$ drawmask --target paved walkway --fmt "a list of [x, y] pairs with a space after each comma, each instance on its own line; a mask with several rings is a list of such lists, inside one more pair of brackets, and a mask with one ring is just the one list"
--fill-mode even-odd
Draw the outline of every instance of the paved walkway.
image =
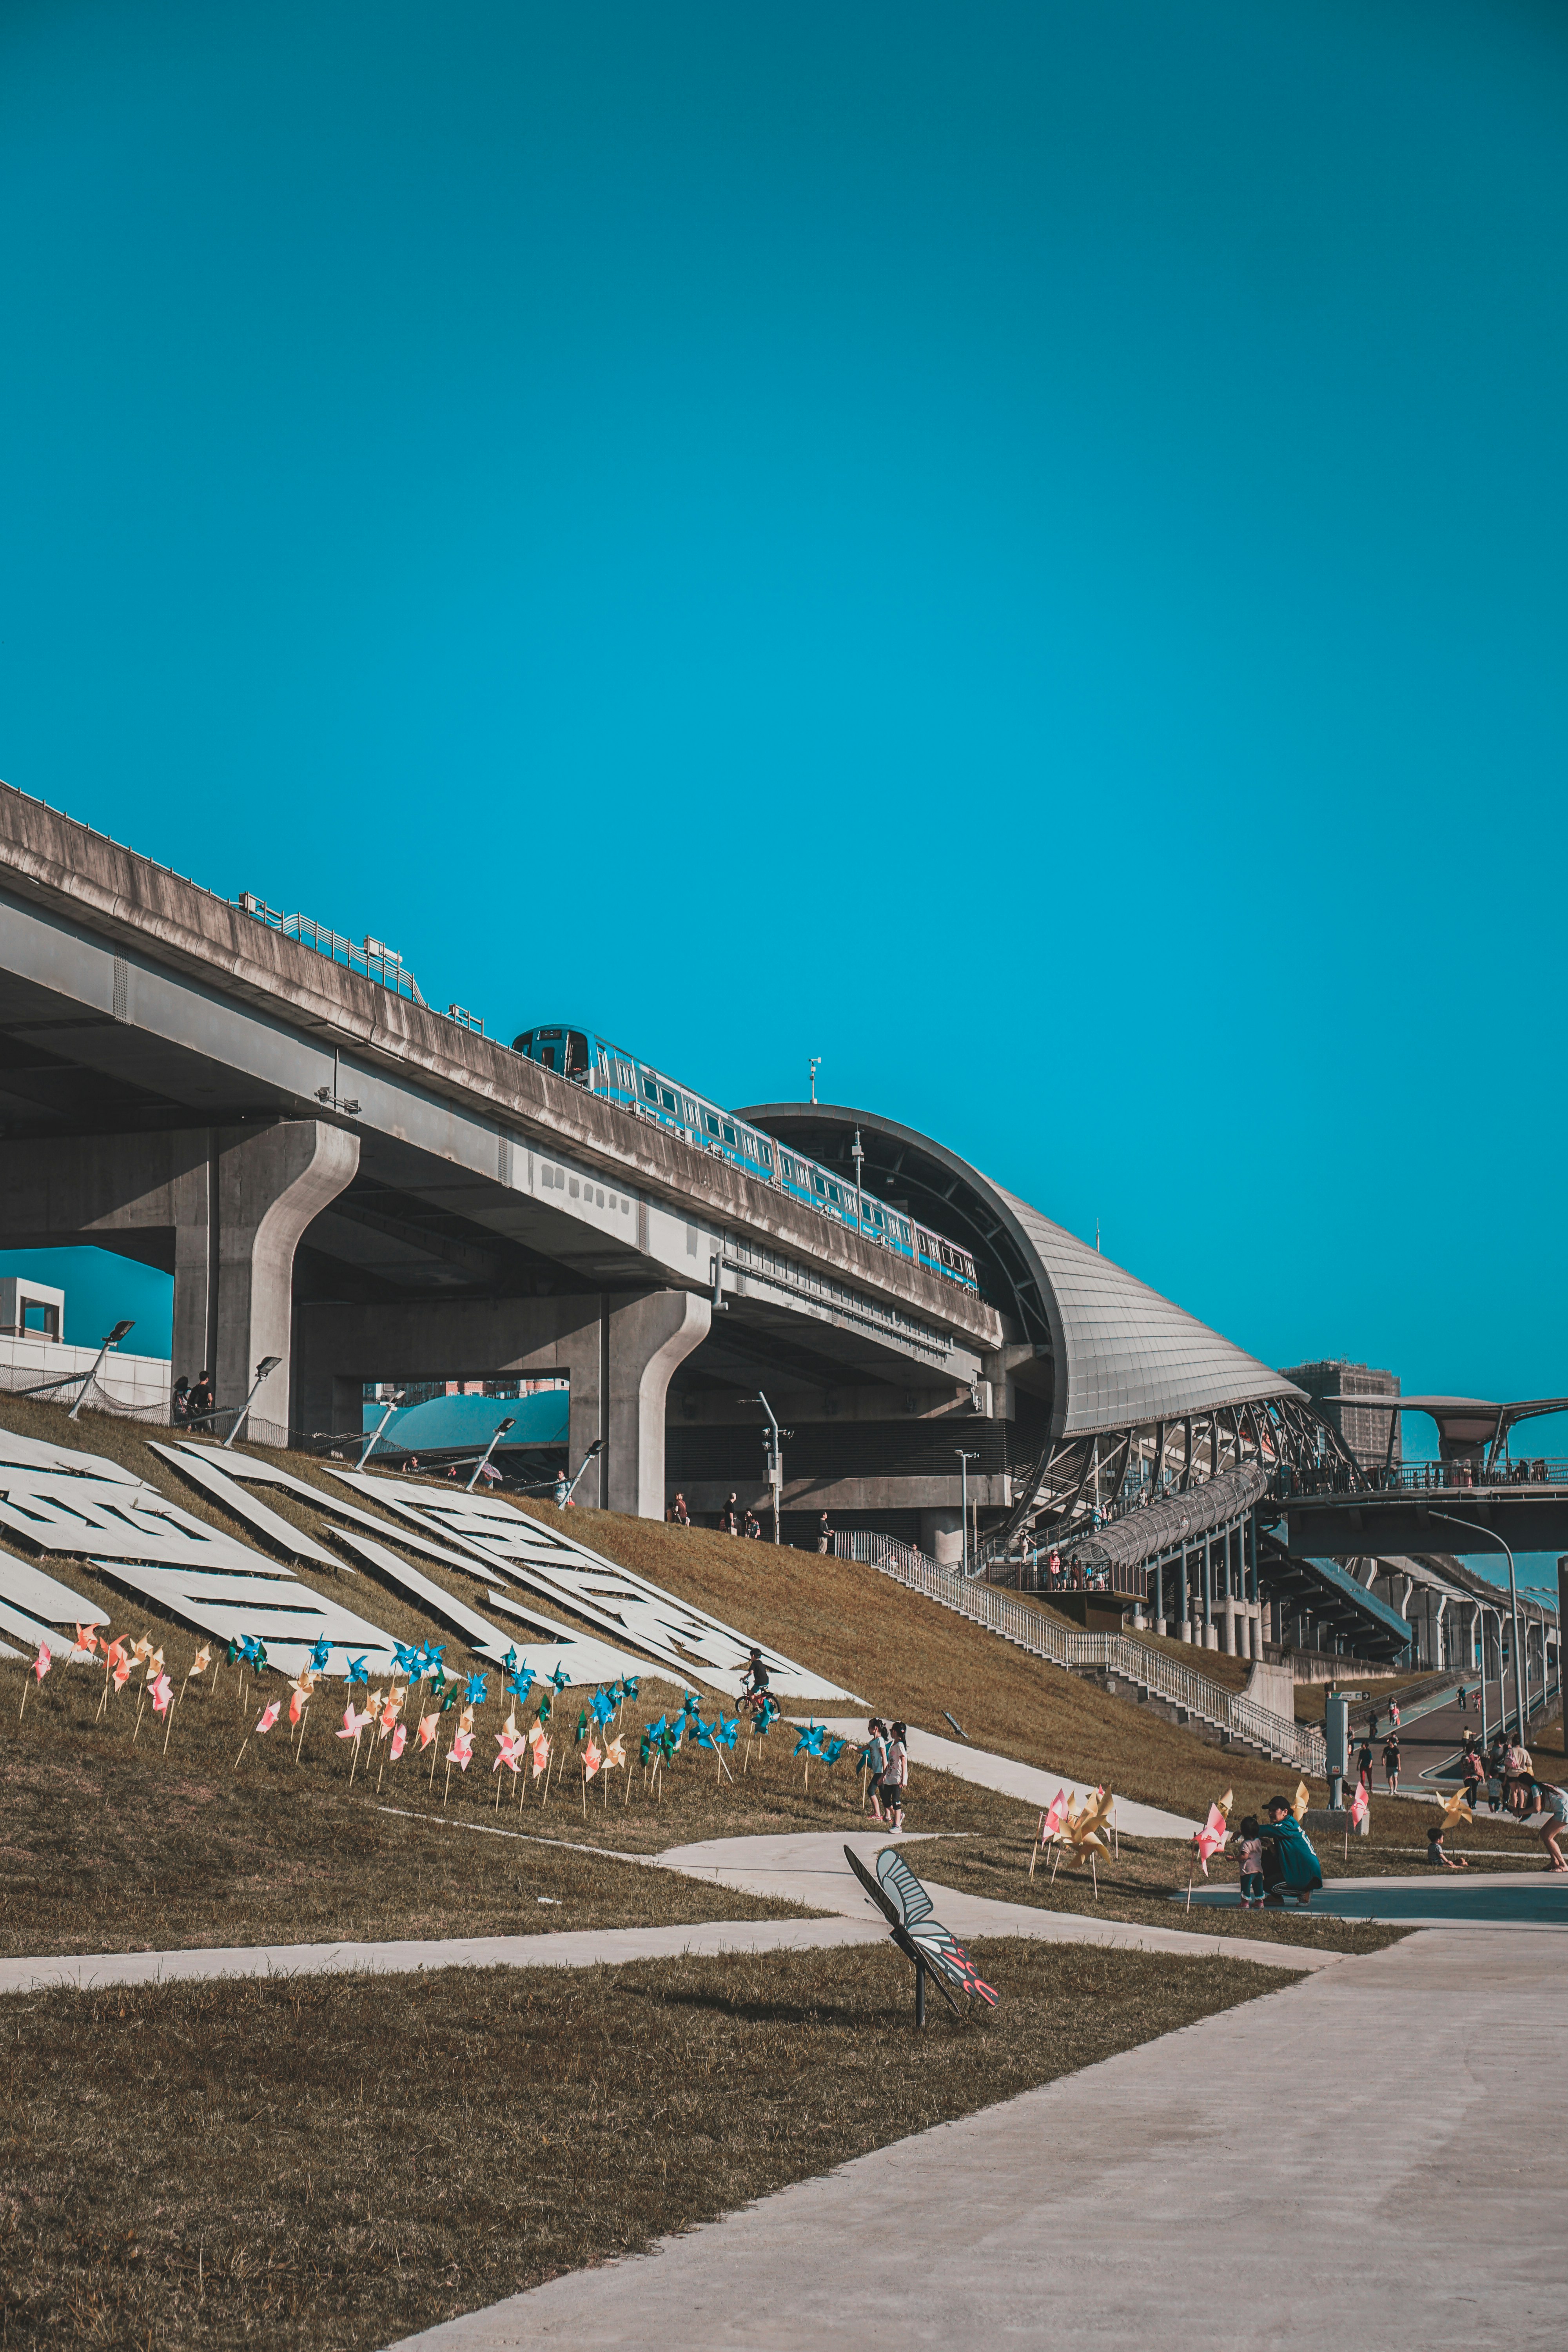
[[[906, 1741], [911, 1764], [942, 1770], [967, 1781], [1020, 1800], [1044, 1811], [1060, 1789], [1079, 1800], [1096, 1792], [1089, 1786], [960, 1741], [912, 1729]], [[1118, 1796], [1115, 1821], [1126, 1834], [1189, 1840], [1201, 1824], [1197, 1821]], [[834, 1719], [829, 1727], [837, 1733], [861, 1744], [868, 1733], [866, 1717]]]
[[406, 2340], [422, 2352], [637, 2351], [674, 2343], [689, 2352], [854, 2352], [886, 2342], [944, 2352], [1014, 2343], [1075, 2352], [1146, 2344], [1168, 2352], [1273, 2352], [1273, 2347], [1358, 2344], [1400, 2352], [1560, 2352], [1568, 2302], [1568, 2161], [1559, 2106], [1568, 2048], [1568, 1931], [1424, 1932], [968, 2118], [900, 2142], [633, 2258], [582, 2272]]
[[[0, 1960], [0, 1994], [56, 1985], [84, 1987], [258, 1976], [348, 1972], [400, 1973], [456, 1967], [581, 1967], [699, 1954], [810, 1949], [876, 1940], [888, 1930], [845, 1861], [840, 1835], [810, 1833], [795, 1837], [723, 1840], [671, 1850], [656, 1862], [697, 1879], [805, 1903], [830, 1916], [806, 1920], [723, 1921], [500, 1937], [328, 1943], [23, 1958]], [[1104, 1921], [965, 1895], [928, 1880], [939, 1916], [962, 1940], [1005, 1936], [1195, 1955], [1237, 1954], [1236, 1939], [1204, 1933]], [[1340, 1963], [1337, 1954], [1248, 1940], [1240, 1957], [1286, 1971], [1311, 1971]], [[858, 1832], [852, 1843], [868, 1863], [889, 1839], [886, 1832]]]

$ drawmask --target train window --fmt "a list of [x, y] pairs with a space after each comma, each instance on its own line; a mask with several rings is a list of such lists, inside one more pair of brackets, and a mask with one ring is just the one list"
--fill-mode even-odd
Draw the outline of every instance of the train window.
[[722, 1134], [725, 1143], [732, 1149], [736, 1148], [737, 1140], [736, 1130], [727, 1123], [722, 1126]]
[[755, 1151], [758, 1161], [764, 1169], [771, 1170], [772, 1164], [771, 1150], [767, 1145], [759, 1143], [755, 1147]]
[[585, 1072], [589, 1066], [588, 1040], [580, 1033], [569, 1033], [567, 1040], [566, 1073], [574, 1076]]
[[820, 1173], [814, 1170], [811, 1178], [813, 1187], [819, 1196], [826, 1196], [827, 1188], [826, 1180]]
[[656, 1105], [658, 1099], [658, 1088], [652, 1079], [645, 1076], [642, 1082], [644, 1097]]
[[710, 1111], [703, 1111], [703, 1124], [710, 1134], [717, 1138], [721, 1135], [721, 1123], [716, 1114]]
[[828, 1181], [826, 1188], [827, 1196], [836, 1203], [840, 1203], [841, 1197], [838, 1186], [835, 1183]]
[[673, 1114], [679, 1115], [679, 1104], [675, 1095], [671, 1089], [661, 1087], [658, 1090], [658, 1097], [664, 1108]]
[[562, 1037], [563, 1032], [559, 1028], [542, 1028], [536, 1034], [540, 1039], [558, 1039]]

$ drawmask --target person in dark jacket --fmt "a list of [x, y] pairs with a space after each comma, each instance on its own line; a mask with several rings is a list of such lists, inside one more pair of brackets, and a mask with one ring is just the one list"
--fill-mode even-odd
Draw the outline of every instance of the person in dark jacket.
[[1315, 1852], [1285, 1798], [1277, 1796], [1268, 1806], [1259, 1831], [1264, 1843], [1263, 1869], [1266, 1907], [1282, 1907], [1286, 1892], [1294, 1895], [1300, 1907], [1308, 1907], [1312, 1891], [1321, 1889], [1322, 1880]]

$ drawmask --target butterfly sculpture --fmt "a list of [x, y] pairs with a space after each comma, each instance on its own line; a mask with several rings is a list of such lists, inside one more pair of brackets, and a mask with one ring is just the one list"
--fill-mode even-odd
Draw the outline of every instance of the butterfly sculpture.
[[954, 1987], [995, 2009], [999, 1994], [980, 1977], [964, 1948], [935, 1917], [930, 1895], [896, 1849], [887, 1848], [878, 1856], [875, 1877], [847, 1844], [843, 1850], [853, 1872], [891, 1927], [893, 1941], [917, 1969], [917, 2022], [923, 2021], [922, 1979], [928, 1969], [955, 2014], [961, 2013], [951, 1987]]

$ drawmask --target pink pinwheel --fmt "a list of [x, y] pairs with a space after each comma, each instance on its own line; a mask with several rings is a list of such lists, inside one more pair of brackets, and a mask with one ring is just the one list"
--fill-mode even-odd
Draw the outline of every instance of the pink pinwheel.
[[50, 1670], [51, 1663], [51, 1654], [47, 1644], [39, 1643], [37, 1656], [30, 1669], [40, 1685], [42, 1680]]
[[342, 1727], [336, 1736], [342, 1739], [357, 1740], [371, 1719], [370, 1710], [356, 1711], [351, 1701], [345, 1709]]
[[548, 1737], [536, 1723], [530, 1736], [533, 1773], [536, 1780], [547, 1769], [551, 1753], [551, 1743]]
[[396, 1693], [388, 1697], [379, 1715], [379, 1725], [382, 1733], [391, 1733], [397, 1722], [402, 1705], [402, 1693]]
[[269, 1703], [258, 1719], [255, 1727], [258, 1735], [263, 1735], [270, 1730], [278, 1719], [280, 1712], [280, 1702], [275, 1700]]
[[595, 1777], [604, 1760], [603, 1754], [595, 1745], [591, 1733], [584, 1751], [584, 1781]]
[[465, 1772], [472, 1759], [473, 1748], [472, 1734], [460, 1728], [454, 1737], [448, 1759], [448, 1764], [455, 1764]]
[[132, 1670], [132, 1663], [123, 1651], [113, 1666], [112, 1678], [117, 1690], [123, 1688], [129, 1680]]
[[78, 1649], [90, 1656], [94, 1654], [98, 1647], [98, 1637], [92, 1628], [84, 1626], [79, 1623], [75, 1627], [76, 1645]]
[[152, 1699], [155, 1715], [168, 1711], [173, 1696], [171, 1680], [166, 1672], [159, 1675], [152, 1685]]
[[289, 1705], [289, 1719], [291, 1727], [297, 1727], [308, 1700], [309, 1694], [296, 1685], [291, 1691]]
[[1207, 1863], [1212, 1856], [1224, 1849], [1229, 1834], [1225, 1817], [1218, 1805], [1211, 1804], [1206, 1821], [1194, 1838], [1194, 1843], [1204, 1875], [1207, 1877]]
[[1365, 1781], [1358, 1781], [1351, 1810], [1352, 1823], [1358, 1828], [1370, 1811], [1369, 1793]]
[[400, 1758], [406, 1741], [407, 1730], [405, 1725], [398, 1723], [393, 1732], [390, 1748], [390, 1759], [395, 1761]]
[[520, 1768], [517, 1738], [510, 1729], [503, 1729], [495, 1735], [500, 1753], [492, 1764], [492, 1772], [499, 1771], [504, 1764], [515, 1776]]
[[426, 1748], [437, 1736], [439, 1719], [438, 1711], [433, 1711], [423, 1716], [418, 1726], [418, 1742], [421, 1749]]
[[1059, 1788], [1043, 1821], [1041, 1832], [1042, 1843], [1057, 1835], [1060, 1831], [1068, 1808], [1068, 1801], [1066, 1790]]

